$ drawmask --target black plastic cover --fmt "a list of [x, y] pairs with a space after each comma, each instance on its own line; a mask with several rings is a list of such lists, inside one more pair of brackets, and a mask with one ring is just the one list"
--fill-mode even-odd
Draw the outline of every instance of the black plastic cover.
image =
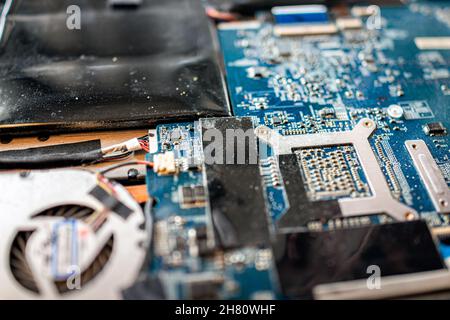
[[[23, 0], [16, 2], [7, 19], [0, 55], [0, 133], [44, 132], [146, 126], [161, 121], [166, 122], [197, 119], [202, 116], [221, 116], [229, 114], [223, 81], [216, 55], [212, 30], [200, 0], [184, 0], [144, 1], [133, 9], [110, 5], [107, 0], [90, 1], [86, 0]], [[71, 15], [66, 12], [69, 5], [78, 5], [81, 11], [81, 29], [70, 30], [65, 23]]]
[[371, 275], [367, 271], [368, 266], [375, 265], [380, 268], [381, 276], [386, 276], [428, 271], [446, 268], [442, 260], [427, 225], [425, 221], [411, 221], [413, 222], [395, 223], [329, 231], [279, 234], [273, 248], [278, 275], [284, 296], [291, 298], [311, 298], [311, 292], [315, 285], [321, 284], [360, 279], [366, 279]]

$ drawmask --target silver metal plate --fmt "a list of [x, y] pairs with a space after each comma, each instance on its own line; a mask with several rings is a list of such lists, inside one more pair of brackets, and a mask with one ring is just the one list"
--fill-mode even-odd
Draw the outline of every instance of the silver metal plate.
[[428, 193], [437, 212], [442, 213], [450, 213], [450, 189], [447, 184], [441, 171], [436, 163], [427, 146], [423, 140], [409, 140], [404, 143], [413, 161], [415, 167]]
[[415, 295], [425, 294], [442, 290], [446, 290], [450, 289], [450, 271], [446, 270], [441, 270], [417, 273], [403, 275], [382, 277], [380, 279], [380, 286], [377, 290], [367, 285], [367, 279], [342, 282], [318, 285], [313, 290], [315, 299], [325, 300], [377, 299], [385, 299]]

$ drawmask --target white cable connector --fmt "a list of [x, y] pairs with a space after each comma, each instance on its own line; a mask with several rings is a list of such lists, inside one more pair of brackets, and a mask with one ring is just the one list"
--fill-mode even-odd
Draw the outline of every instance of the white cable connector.
[[125, 142], [125, 147], [126, 147], [128, 151], [137, 151], [142, 149], [142, 148], [138, 139], [139, 138], [134, 138]]
[[168, 175], [175, 174], [179, 171], [178, 170], [177, 164], [175, 159], [175, 155], [173, 151], [167, 151], [163, 153], [157, 154], [153, 157], [153, 161], [154, 163], [153, 168], [154, 172], [155, 172], [161, 175]]
[[102, 153], [104, 154], [120, 152], [126, 153], [124, 152], [130, 152], [135, 151], [142, 150], [142, 146], [141, 146], [138, 138], [134, 138], [121, 143], [117, 144], [103, 148], [102, 149]]

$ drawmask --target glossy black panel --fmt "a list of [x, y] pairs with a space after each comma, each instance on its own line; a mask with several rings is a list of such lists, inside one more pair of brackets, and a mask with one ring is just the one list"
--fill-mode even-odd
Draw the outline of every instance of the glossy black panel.
[[414, 221], [412, 222], [386, 224], [322, 232], [312, 232], [281, 234], [274, 245], [274, 252], [278, 274], [283, 293], [290, 298], [310, 298], [313, 287], [319, 284], [368, 278], [367, 268], [372, 265], [380, 266], [381, 276], [394, 275], [433, 270], [445, 268], [427, 225], [424, 221]]
[[[25, 0], [19, 2], [9, 16], [3, 39], [3, 45], [0, 57], [0, 133], [16, 131], [18, 125], [26, 126], [18, 131], [33, 130], [32, 125], [39, 124], [54, 130], [141, 126], [161, 121], [192, 119], [202, 116], [225, 115], [229, 113], [223, 87], [223, 83], [214, 50], [212, 32], [199, 0], [185, 0], [145, 1], [134, 9], [118, 9], [110, 6], [106, 0], [92, 1], [73, 1]], [[81, 30], [69, 30], [66, 25], [68, 5], [77, 4], [81, 10]]]

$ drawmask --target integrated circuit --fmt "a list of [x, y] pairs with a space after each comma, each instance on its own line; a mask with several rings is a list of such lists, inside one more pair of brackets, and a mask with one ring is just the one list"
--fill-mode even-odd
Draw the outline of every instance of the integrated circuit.
[[181, 207], [185, 208], [196, 207], [200, 207], [205, 206], [206, 202], [206, 196], [204, 186], [200, 185], [193, 186], [189, 185], [187, 186], [180, 186], [178, 196], [179, 194], [179, 200]]

